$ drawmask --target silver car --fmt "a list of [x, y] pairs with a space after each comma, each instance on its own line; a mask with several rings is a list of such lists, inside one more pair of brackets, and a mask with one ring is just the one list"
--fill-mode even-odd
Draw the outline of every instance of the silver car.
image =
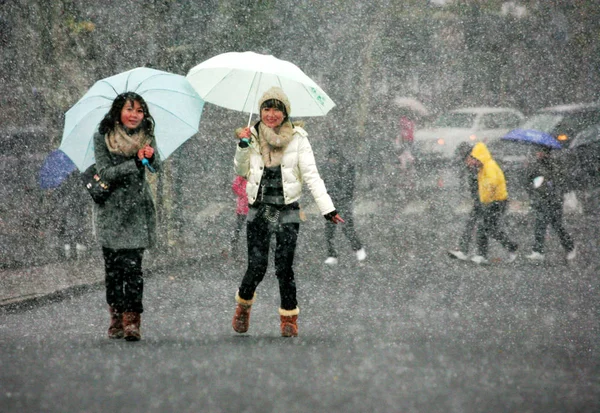
[[516, 109], [503, 107], [474, 107], [453, 110], [438, 117], [431, 128], [416, 130], [414, 141], [414, 153], [419, 161], [440, 160], [452, 160], [458, 145], [462, 142], [474, 143], [479, 142], [489, 143], [500, 138], [511, 130], [518, 127], [524, 120], [524, 115]]

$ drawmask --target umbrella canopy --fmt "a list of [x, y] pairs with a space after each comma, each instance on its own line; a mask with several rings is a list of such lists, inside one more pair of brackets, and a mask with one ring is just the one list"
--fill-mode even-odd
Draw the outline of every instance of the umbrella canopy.
[[60, 147], [76, 165], [78, 169], [82, 171], [95, 162], [94, 156], [93, 135], [97, 131], [100, 122], [110, 109], [115, 98], [121, 93], [134, 92], [142, 96], [148, 105], [149, 111], [155, 121], [155, 134], [157, 142], [157, 151], [164, 160], [183, 143], [197, 132], [204, 103], [202, 99], [183, 76], [144, 67], [140, 67], [98, 81], [88, 91], [66, 114], [63, 135]]
[[51, 189], [60, 186], [65, 179], [78, 168], [76, 166], [71, 160], [63, 151], [57, 149], [51, 152], [46, 158], [43, 163], [39, 173], [39, 180], [40, 188], [45, 189]]
[[528, 129], [514, 129], [500, 139], [515, 141], [530, 144], [538, 145], [548, 147], [554, 149], [560, 149], [563, 147], [558, 140], [557, 140], [551, 135], [547, 133], [536, 130]]
[[396, 97], [394, 100], [394, 104], [401, 108], [407, 109], [414, 113], [415, 115], [420, 116], [429, 116], [430, 112], [420, 101], [414, 98], [408, 97]]
[[252, 52], [230, 52], [221, 54], [207, 60], [192, 68], [187, 74], [187, 78], [203, 99], [207, 102], [230, 109], [252, 114], [258, 111], [258, 100], [266, 90], [274, 86], [282, 87], [291, 102], [291, 115], [297, 117], [324, 116], [336, 105], [323, 90], [299, 68], [290, 62], [278, 59], [270, 55], [263, 55]]

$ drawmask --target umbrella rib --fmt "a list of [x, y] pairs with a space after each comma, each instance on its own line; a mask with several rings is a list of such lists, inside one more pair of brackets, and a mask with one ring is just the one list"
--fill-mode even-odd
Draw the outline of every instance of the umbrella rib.
[[[221, 82], [228, 77], [229, 77], [233, 70], [231, 69], [225, 74], [221, 77], [218, 82], [214, 82], [213, 86], [203, 95], [208, 96], [219, 84]], [[205, 98], [201, 96], [203, 99]]]
[[196, 131], [197, 134], [198, 130], [198, 127], [190, 124], [186, 121], [171, 111], [157, 104], [153, 103], [153, 105], [171, 115], [175, 118], [182, 122], [184, 124], [188, 126], [189, 126]]
[[100, 83], [104, 83], [109, 85], [110, 87], [115, 93], [116, 95], [120, 94], [118, 92], [112, 84], [104, 79], [101, 80], [97, 82]]

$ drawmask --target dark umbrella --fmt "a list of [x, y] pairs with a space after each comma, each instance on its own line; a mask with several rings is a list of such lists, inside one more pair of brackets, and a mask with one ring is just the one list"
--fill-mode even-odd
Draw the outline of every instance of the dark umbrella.
[[511, 131], [507, 134], [502, 137], [503, 140], [508, 140], [515, 141], [527, 144], [531, 144], [543, 146], [548, 147], [554, 149], [562, 149], [562, 146], [559, 141], [549, 134], [541, 131], [529, 129], [516, 129]]
[[61, 185], [64, 180], [74, 171], [76, 170], [76, 166], [65, 153], [58, 149], [51, 152], [46, 158], [39, 172], [39, 180], [40, 188], [45, 189], [55, 188]]

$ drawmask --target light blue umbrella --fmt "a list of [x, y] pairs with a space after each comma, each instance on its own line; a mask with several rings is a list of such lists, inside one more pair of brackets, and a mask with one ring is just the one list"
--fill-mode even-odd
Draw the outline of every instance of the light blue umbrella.
[[184, 76], [144, 67], [140, 67], [97, 81], [87, 92], [65, 115], [65, 124], [62, 140], [59, 149], [66, 153], [81, 172], [95, 162], [93, 136], [97, 131], [100, 122], [108, 112], [115, 98], [121, 93], [134, 92], [142, 96], [148, 105], [149, 111], [155, 121], [155, 134], [157, 142], [157, 149], [161, 159], [165, 159], [190, 137], [197, 133], [204, 102]]

